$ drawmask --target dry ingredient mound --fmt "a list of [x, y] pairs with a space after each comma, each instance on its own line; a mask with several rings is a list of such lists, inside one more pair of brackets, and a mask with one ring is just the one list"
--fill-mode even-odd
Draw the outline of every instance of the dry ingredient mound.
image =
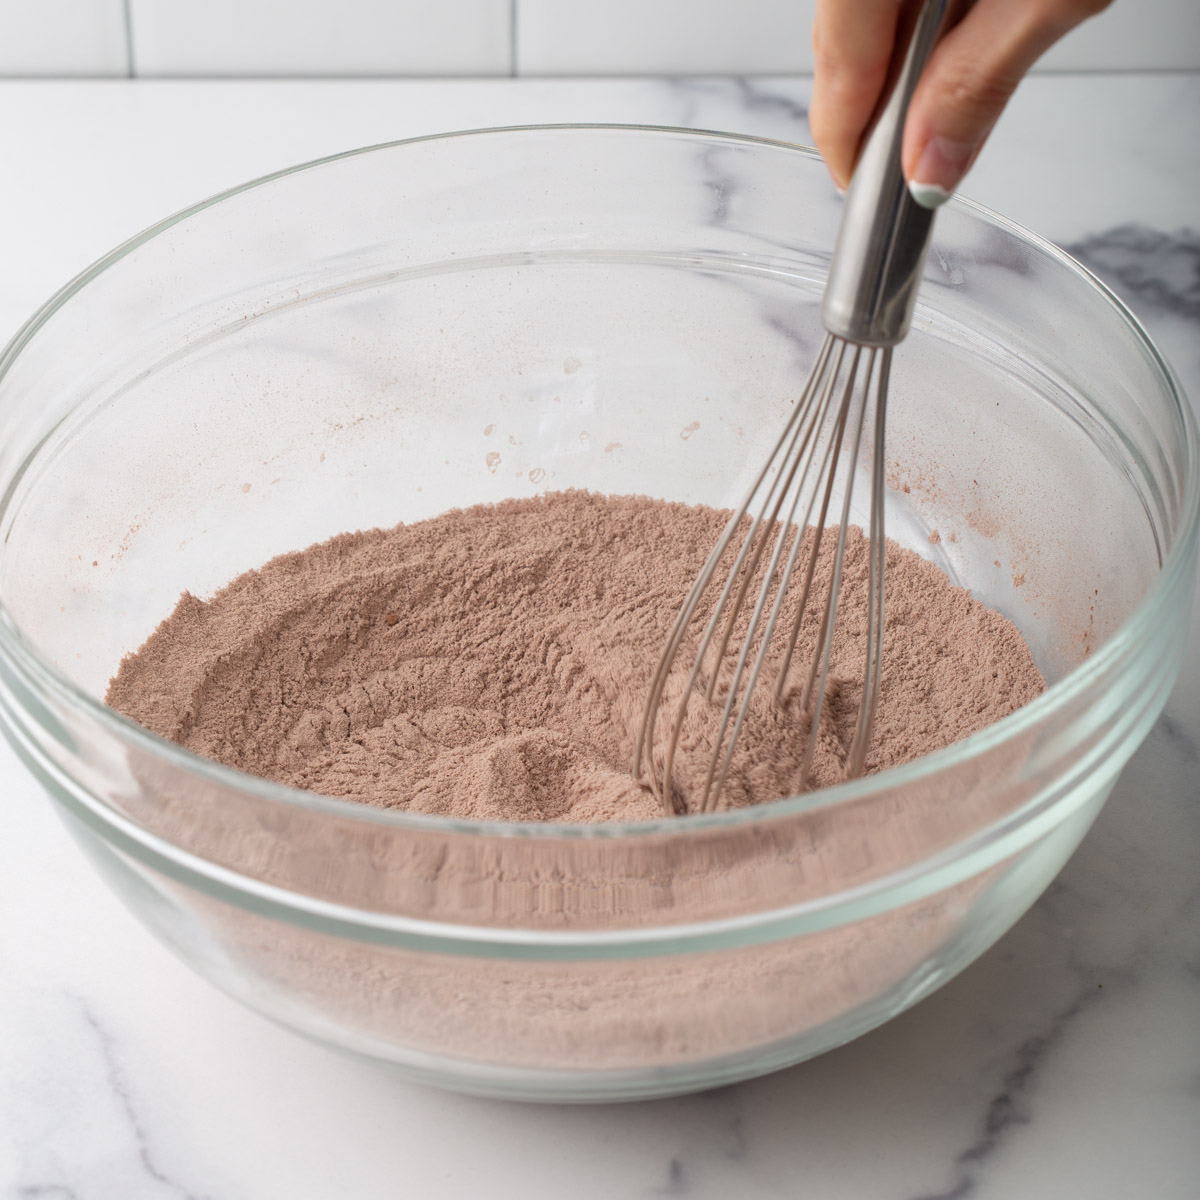
[[[659, 801], [628, 773], [644, 698], [671, 622], [729, 514], [708, 507], [572, 491], [449, 512], [413, 525], [342, 535], [243, 574], [207, 601], [186, 593], [145, 644], [122, 661], [106, 702], [159, 735], [227, 765], [288, 785], [370, 805], [473, 819], [592, 822], [659, 818]], [[1037, 696], [1045, 686], [1021, 635], [1010, 622], [953, 585], [937, 567], [889, 541], [886, 550], [887, 603], [881, 695], [867, 768], [876, 771], [917, 758], [980, 730]], [[828, 695], [810, 787], [840, 781], [857, 717], [866, 626], [867, 542], [850, 529]], [[727, 808], [775, 799], [796, 790], [808, 725], [792, 687], [777, 704], [768, 681], [758, 689], [720, 803]], [[721, 710], [697, 697], [690, 708], [674, 779], [684, 798], [702, 783], [706, 748]], [[802, 677], [818, 631], [815, 612], [805, 618], [792, 676]], [[816, 585], [828, 578], [833, 538], [824, 538]], [[669, 692], [677, 695], [690, 658], [685, 647]]]

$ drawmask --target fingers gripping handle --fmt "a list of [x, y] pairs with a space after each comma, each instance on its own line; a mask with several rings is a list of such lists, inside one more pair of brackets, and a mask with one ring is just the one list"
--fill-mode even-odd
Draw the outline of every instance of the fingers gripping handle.
[[822, 319], [829, 332], [856, 344], [879, 347], [894, 346], [907, 335], [930, 238], [934, 213], [914, 202], [901, 172], [901, 149], [905, 120], [912, 94], [936, 42], [946, 10], [946, 0], [925, 0], [907, 39], [903, 58], [897, 57], [878, 113], [866, 136], [848, 190], [823, 301]]

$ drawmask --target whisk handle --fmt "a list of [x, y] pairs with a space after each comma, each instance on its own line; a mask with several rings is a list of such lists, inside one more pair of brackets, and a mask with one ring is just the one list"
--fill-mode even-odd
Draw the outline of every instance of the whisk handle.
[[925, 0], [913, 27], [903, 56], [894, 63], [888, 90], [865, 140], [849, 186], [824, 296], [822, 315], [828, 332], [859, 345], [882, 347], [897, 345], [908, 332], [931, 233], [934, 213], [913, 201], [901, 172], [901, 146], [904, 124], [912, 94], [938, 37], [947, 5], [946, 0]]

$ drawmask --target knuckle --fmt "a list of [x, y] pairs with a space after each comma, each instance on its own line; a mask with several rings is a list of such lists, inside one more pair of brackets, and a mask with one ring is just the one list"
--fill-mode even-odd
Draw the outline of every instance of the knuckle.
[[944, 99], [946, 106], [969, 121], [978, 122], [991, 118], [1003, 108], [1015, 89], [1017, 81], [1007, 73], [996, 75], [986, 75], [976, 71], [957, 70], [944, 83]]

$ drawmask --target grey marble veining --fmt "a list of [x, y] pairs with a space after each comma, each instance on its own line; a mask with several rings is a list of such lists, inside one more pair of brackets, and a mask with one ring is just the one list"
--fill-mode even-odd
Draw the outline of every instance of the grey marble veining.
[[[793, 1070], [700, 1096], [607, 1108], [504, 1105], [420, 1089], [286, 1035], [212, 991], [149, 939], [92, 874], [11, 752], [0, 746], [4, 833], [0, 841], [0, 1200], [155, 1200], [179, 1197], [256, 1200], [391, 1196], [805, 1198], [820, 1200], [1072, 1200], [1191, 1200], [1200, 1193], [1200, 607], [1178, 687], [1077, 854], [1025, 918], [979, 961], [920, 1005], [861, 1039]], [[0, 189], [5, 274], [0, 279], [0, 324], [6, 336], [63, 279], [139, 227], [207, 193], [284, 164], [396, 136], [499, 123], [608, 120], [721, 128], [807, 142], [807, 83], [793, 80], [595, 81], [0, 85], [0, 144], [8, 181]], [[1124, 297], [1165, 351], [1195, 403], [1200, 394], [1200, 76], [1038, 78], [1023, 87], [965, 190], [1064, 246]], [[733, 195], [716, 186], [715, 220]]]
[[117, 1120], [128, 1130], [136, 1160], [144, 1172], [144, 1179], [131, 1181], [139, 1191], [150, 1192], [162, 1191], [164, 1195], [177, 1196], [187, 1200], [207, 1200], [207, 1196], [192, 1191], [168, 1176], [157, 1164], [152, 1152], [146, 1127], [136, 1108], [125, 1081], [113, 1040], [84, 1001], [78, 1001], [82, 1017], [94, 1034], [98, 1045], [103, 1068], [104, 1085], [116, 1111]]
[[1063, 247], [1114, 289], [1130, 306], [1143, 315], [1166, 313], [1200, 324], [1200, 231], [1186, 228], [1171, 232], [1156, 230], [1134, 221], [1112, 229], [1091, 233], [1079, 241]]

